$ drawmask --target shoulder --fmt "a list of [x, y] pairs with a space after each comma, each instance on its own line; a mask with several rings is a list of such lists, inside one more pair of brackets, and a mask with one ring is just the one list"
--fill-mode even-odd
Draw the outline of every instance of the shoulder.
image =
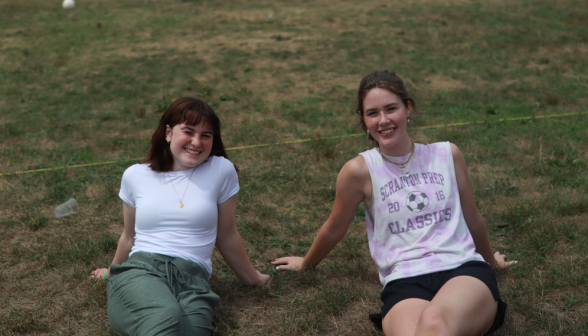
[[416, 146], [421, 148], [422, 149], [435, 152], [439, 152], [446, 151], [449, 149], [453, 149], [454, 145], [457, 148], [454, 144], [448, 141], [443, 141], [445, 142], [437, 142], [425, 144], [415, 143]]
[[438, 142], [427, 144], [417, 144], [420, 148], [420, 150], [429, 155], [438, 156], [445, 156], [451, 154], [455, 160], [457, 154], [458, 157], [462, 155], [458, 147], [454, 144], [450, 142], [446, 141], [447, 142]]
[[155, 171], [151, 169], [150, 164], [136, 164], [127, 168], [123, 174], [122, 181], [137, 181], [137, 183], [143, 183], [152, 179], [156, 178], [165, 173]]
[[[453, 159], [454, 167], [456, 174], [456, 175], [461, 176], [459, 175], [466, 174], [467, 176], [467, 168], [466, 164], [465, 159], [459, 148], [455, 144], [451, 143], [450, 142], [450, 146]], [[458, 182], [459, 184], [459, 180], [458, 178]]]
[[126, 168], [123, 174], [123, 178], [130, 178], [135, 177], [136, 173], [141, 172], [147, 170], [145, 169], [150, 170], [149, 165], [147, 164], [135, 164], [131, 166], [127, 168]]
[[359, 155], [354, 158], [346, 162], [344, 166], [342, 167], [341, 172], [346, 172], [344, 173], [350, 174], [357, 177], [362, 175], [366, 173], [369, 174], [369, 171], [367, 163], [364, 157], [360, 155]]
[[220, 181], [224, 181], [233, 184], [238, 184], [238, 176], [237, 171], [234, 165], [231, 161], [224, 157], [216, 156], [212, 156], [208, 163], [211, 169], [205, 169], [210, 174], [214, 174]]
[[231, 173], [235, 172], [236, 174], [236, 170], [234, 165], [231, 161], [224, 157], [220, 156], [211, 156], [209, 160], [210, 164], [214, 167], [220, 167], [218, 168], [223, 174], [227, 173]]
[[459, 158], [463, 159], [463, 156], [458, 146], [453, 143], [449, 143], [452, 155], [455, 162], [455, 159]]
[[369, 169], [367, 163], [365, 159], [362, 155], [358, 155], [358, 156], [346, 162], [340, 171], [338, 179], [340, 181], [345, 181], [357, 183], [357, 182], [361, 183], [365, 181], [370, 178], [370, 174]]
[[134, 202], [130, 202], [131, 195], [144, 186], [149, 185], [151, 180], [149, 177], [153, 176], [157, 172], [152, 171], [148, 164], [136, 164], [127, 168], [124, 172], [121, 181], [121, 195], [126, 195], [126, 197], [121, 197], [126, 203], [130, 204], [134, 204]]

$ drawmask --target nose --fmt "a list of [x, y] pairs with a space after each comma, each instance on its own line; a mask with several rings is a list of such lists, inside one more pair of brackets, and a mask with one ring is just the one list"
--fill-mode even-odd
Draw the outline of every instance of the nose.
[[384, 112], [380, 112], [379, 117], [379, 121], [378, 119], [379, 124], [385, 124], [389, 121], [388, 118]]
[[199, 146], [201, 142], [200, 137], [201, 136], [197, 134], [192, 138], [192, 142], [191, 140], [193, 146], [197, 147]]

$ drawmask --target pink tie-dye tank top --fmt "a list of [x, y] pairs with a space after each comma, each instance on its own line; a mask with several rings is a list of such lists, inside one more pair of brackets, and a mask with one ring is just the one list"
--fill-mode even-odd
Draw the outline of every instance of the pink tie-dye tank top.
[[[484, 261], [483, 257], [475, 251], [475, 246], [462, 212], [450, 142], [425, 145], [415, 143], [415, 151], [412, 163], [407, 165], [409, 171], [401, 175], [399, 167], [384, 161], [378, 148], [360, 153], [366, 160], [371, 176], [373, 191], [372, 209], [365, 208], [366, 222], [370, 251], [379, 271], [380, 280], [383, 285], [393, 280], [421, 275], [455, 268], [468, 261], [476, 260]], [[403, 161], [408, 160], [408, 155], [392, 159]]]

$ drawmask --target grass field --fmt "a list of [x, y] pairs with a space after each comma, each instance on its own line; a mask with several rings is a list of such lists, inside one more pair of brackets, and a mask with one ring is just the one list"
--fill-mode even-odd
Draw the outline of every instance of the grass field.
[[[237, 223], [255, 267], [273, 275], [270, 285], [254, 289], [242, 287], [216, 251], [213, 260], [215, 270], [210, 283], [222, 300], [215, 313], [218, 335], [379, 335], [366, 316], [378, 311], [381, 286], [367, 247], [363, 209], [359, 209], [347, 236], [316, 270], [294, 273], [277, 273], [268, 262], [281, 255], [304, 255], [333, 205], [336, 175], [345, 162], [373, 145], [363, 136], [321, 139], [360, 132], [354, 112], [354, 93], [361, 77], [376, 69], [389, 69], [402, 74], [422, 111], [410, 124], [415, 142], [453, 141], [465, 154], [478, 206], [486, 219], [493, 247], [520, 262], [516, 267], [498, 273], [501, 294], [509, 306], [506, 324], [497, 335], [588, 335], [588, 114], [558, 115], [588, 112], [588, 6], [585, 0], [426, 0], [361, 2], [345, 0], [242, 1], [79, 0], [74, 11], [62, 10], [60, 1], [0, 0], [0, 325], [0, 327], [0, 335], [111, 335], [106, 309], [105, 282], [88, 279], [90, 270], [110, 265], [122, 227], [121, 202], [117, 195], [123, 170], [145, 156], [149, 140], [163, 110], [178, 96], [199, 96], [211, 104], [222, 120], [224, 142], [229, 148], [305, 139], [312, 141], [229, 151], [230, 157], [239, 167], [240, 186]], [[72, 196], [80, 202], [80, 213], [57, 220], [52, 209]], [[18, 174], [7, 173], [116, 160], [110, 164]], [[431, 128], [422, 127], [479, 121], [474, 125]]]

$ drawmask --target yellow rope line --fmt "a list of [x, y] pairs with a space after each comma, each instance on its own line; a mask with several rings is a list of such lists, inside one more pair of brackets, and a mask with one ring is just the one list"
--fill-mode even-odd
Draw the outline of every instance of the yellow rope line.
[[[239, 150], [253, 148], [265, 147], [277, 145], [301, 143], [320, 140], [326, 140], [339, 138], [352, 137], [364, 135], [364, 133], [356, 133], [347, 135], [335, 136], [320, 138], [296, 140], [273, 143], [244, 146], [227, 148], [226, 151]], [[139, 161], [139, 158], [132, 159], [84, 164], [39, 169], [0, 174], [0, 176], [12, 175], [46, 171], [92, 166], [103, 165], [121, 162], [134, 161]], [[549, 118], [553, 118], [577, 115], [587, 114], [588, 112], [575, 112], [571, 113], [525, 117], [505, 118], [496, 120], [499, 122]], [[447, 127], [463, 126], [483, 123], [487, 121], [475, 121], [471, 122], [467, 122], [428, 126], [414, 127], [411, 129], [429, 129]]]

